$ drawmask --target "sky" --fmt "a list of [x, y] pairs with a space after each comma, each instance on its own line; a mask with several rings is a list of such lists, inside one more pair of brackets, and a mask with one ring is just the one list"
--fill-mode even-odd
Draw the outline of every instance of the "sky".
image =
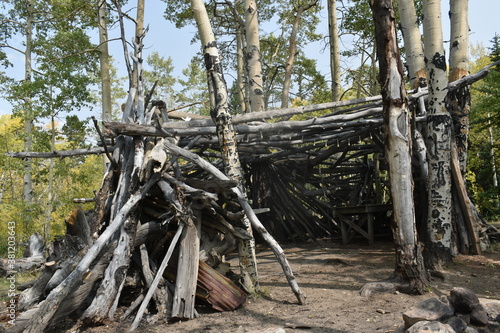
[[[174, 76], [180, 77], [182, 69], [186, 68], [192, 58], [200, 49], [200, 45], [190, 43], [197, 30], [194, 25], [179, 30], [171, 23], [164, 18], [166, 4], [160, 0], [147, 0], [145, 8], [145, 26], [149, 24], [149, 31], [144, 41], [144, 57], [153, 52], [158, 52], [160, 56], [172, 58], [174, 69]], [[480, 43], [487, 48], [491, 45], [490, 41], [496, 33], [500, 34], [500, 23], [497, 16], [500, 11], [500, 0], [470, 0], [469, 8], [470, 42], [474, 44]], [[305, 52], [309, 58], [317, 59], [318, 69], [324, 74], [329, 76], [329, 64], [328, 51], [325, 47], [324, 42], [314, 42], [307, 46]], [[14, 63], [14, 67], [6, 70], [7, 75], [22, 80], [24, 63], [22, 56], [10, 50], [6, 50], [10, 59]], [[123, 58], [123, 50], [119, 41], [110, 42], [110, 52], [115, 60], [114, 66], [118, 68], [120, 77], [126, 75]], [[443, 0], [442, 12], [443, 18], [444, 39], [447, 40], [449, 35], [448, 20], [449, 1]], [[0, 98], [0, 114], [11, 114], [11, 107], [8, 102]], [[318, 28], [318, 32], [326, 35], [328, 28], [327, 18], [325, 14]], [[100, 119], [100, 110], [98, 107], [91, 111], [84, 111], [82, 119], [93, 115]], [[109, 32], [110, 38], [116, 37], [120, 34], [118, 26], [113, 30]], [[131, 40], [134, 29], [131, 25], [127, 32], [129, 41]], [[226, 74], [226, 81], [232, 81], [231, 77]], [[136, 14], [132, 12], [132, 17]], [[325, 4], [325, 0], [321, 1]]]

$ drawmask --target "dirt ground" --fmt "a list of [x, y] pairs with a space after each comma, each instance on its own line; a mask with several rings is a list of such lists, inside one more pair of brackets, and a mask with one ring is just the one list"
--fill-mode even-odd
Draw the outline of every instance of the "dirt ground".
[[[299, 305], [271, 251], [261, 245], [258, 249], [258, 256], [260, 283], [265, 296], [255, 299], [248, 299], [245, 304], [235, 311], [222, 313], [210, 311], [202, 307], [198, 309], [201, 317], [189, 321], [173, 323], [158, 322], [154, 324], [142, 324], [137, 331], [142, 333], [151, 332], [261, 332], [269, 333], [300, 332], [330, 333], [393, 332], [403, 324], [402, 313], [413, 305], [433, 296], [448, 295], [451, 288], [455, 286], [467, 287], [476, 293], [478, 297], [500, 299], [500, 251], [487, 252], [480, 256], [460, 256], [455, 259], [453, 265], [444, 272], [445, 280], [434, 278], [427, 294], [418, 296], [411, 296], [399, 293], [393, 294], [377, 294], [365, 299], [359, 295], [359, 290], [365, 283], [386, 279], [391, 275], [394, 265], [394, 256], [391, 242], [378, 242], [371, 246], [364, 244], [354, 244], [346, 246], [331, 243], [290, 245], [283, 247], [300, 287], [307, 297], [307, 305]], [[120, 323], [111, 323], [106, 326], [85, 330], [96, 333], [127, 331], [130, 325], [130, 320]], [[234, 268], [237, 264], [237, 257], [228, 258]]]

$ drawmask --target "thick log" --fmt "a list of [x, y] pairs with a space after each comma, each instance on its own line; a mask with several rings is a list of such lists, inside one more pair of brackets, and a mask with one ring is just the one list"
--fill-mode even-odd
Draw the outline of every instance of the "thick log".
[[451, 149], [451, 168], [453, 180], [455, 184], [463, 215], [465, 219], [469, 236], [471, 240], [471, 245], [474, 253], [478, 255], [482, 253], [481, 248], [478, 228], [481, 223], [476, 219], [477, 215], [474, 212], [474, 207], [468, 196], [465, 183], [464, 182], [460, 168], [460, 164], [458, 158], [457, 148], [454, 142], [452, 142]]
[[128, 235], [122, 226], [117, 235], [117, 245], [114, 250], [112, 259], [104, 273], [104, 277], [90, 306], [86, 309], [81, 318], [86, 324], [91, 325], [101, 324], [102, 323], [109, 318], [112, 318], [110, 311], [115, 300], [119, 295], [120, 287], [124, 281], [127, 271], [129, 259], [129, 245], [130, 241]]
[[198, 274], [199, 258], [200, 228], [202, 222], [197, 219], [192, 217], [192, 214], [188, 214], [185, 218], [185, 227], [181, 236], [176, 280], [172, 310], [172, 318], [177, 319], [191, 319], [195, 318], [195, 305], [196, 287]]

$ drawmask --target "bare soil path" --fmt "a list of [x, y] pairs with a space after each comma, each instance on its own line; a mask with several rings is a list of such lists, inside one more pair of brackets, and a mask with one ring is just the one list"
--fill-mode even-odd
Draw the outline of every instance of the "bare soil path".
[[[151, 325], [142, 324], [137, 331], [142, 333], [149, 332], [282, 332], [347, 333], [370, 332], [394, 332], [398, 326], [403, 324], [402, 313], [417, 303], [433, 296], [448, 295], [451, 288], [455, 286], [467, 287], [476, 293], [479, 297], [500, 299], [500, 251], [489, 252], [479, 256], [460, 256], [456, 258], [454, 264], [444, 272], [445, 280], [432, 279], [430, 291], [425, 295], [413, 296], [402, 294], [377, 294], [369, 298], [360, 297], [359, 291], [363, 284], [388, 278], [392, 273], [394, 265], [394, 256], [391, 242], [378, 242], [371, 246], [360, 244], [354, 244], [346, 246], [330, 243], [322, 244], [301, 244], [284, 246], [287, 257], [293, 269], [300, 287], [307, 296], [307, 304], [299, 306], [272, 252], [261, 245], [258, 249], [258, 257], [260, 281], [265, 296], [257, 299], [250, 299], [241, 307], [233, 312], [218, 313], [202, 308], [198, 308], [200, 315], [198, 319], [183, 322], [169, 323], [162, 322]], [[128, 321], [95, 328], [88, 328], [86, 332], [102, 333], [126, 331], [130, 325]], [[237, 257], [229, 257], [232, 267], [237, 267]]]

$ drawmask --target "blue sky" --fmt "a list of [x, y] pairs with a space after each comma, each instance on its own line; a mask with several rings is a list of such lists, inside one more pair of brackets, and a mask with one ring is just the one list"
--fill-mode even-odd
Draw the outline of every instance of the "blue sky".
[[[145, 39], [144, 57], [151, 52], [157, 51], [161, 56], [172, 58], [175, 69], [174, 76], [181, 76], [181, 70], [187, 67], [191, 59], [201, 47], [190, 43], [196, 31], [196, 27], [192, 26], [177, 30], [173, 24], [164, 19], [165, 3], [159, 0], [146, 0], [145, 24], [149, 24], [149, 32]], [[500, 10], [500, 0], [471, 0], [469, 6], [470, 42], [474, 44], [480, 43], [487, 48], [491, 45], [490, 41], [496, 32], [500, 34], [500, 24], [498, 20], [498, 14]], [[325, 46], [322, 41], [309, 44], [306, 51], [307, 56], [318, 60], [318, 69], [328, 76], [329, 66], [328, 52], [323, 50]], [[7, 49], [10, 58], [15, 66], [7, 71], [8, 75], [21, 79], [23, 74], [23, 56]], [[127, 75], [124, 69], [123, 54], [120, 41], [111, 42], [110, 50], [115, 60], [115, 65], [120, 71], [120, 75]], [[447, 27], [448, 17], [449, 1], [443, 0], [443, 11], [444, 39], [448, 40], [449, 32]], [[11, 106], [5, 101], [0, 98], [0, 115], [11, 113]], [[318, 28], [318, 32], [326, 34], [328, 26], [326, 16]], [[86, 113], [85, 117], [92, 115], [99, 117], [100, 112], [97, 108]], [[115, 37], [120, 33], [117, 26], [110, 34], [110, 38]], [[132, 38], [133, 27], [130, 26], [128, 40]], [[228, 82], [232, 79], [227, 77]]]

